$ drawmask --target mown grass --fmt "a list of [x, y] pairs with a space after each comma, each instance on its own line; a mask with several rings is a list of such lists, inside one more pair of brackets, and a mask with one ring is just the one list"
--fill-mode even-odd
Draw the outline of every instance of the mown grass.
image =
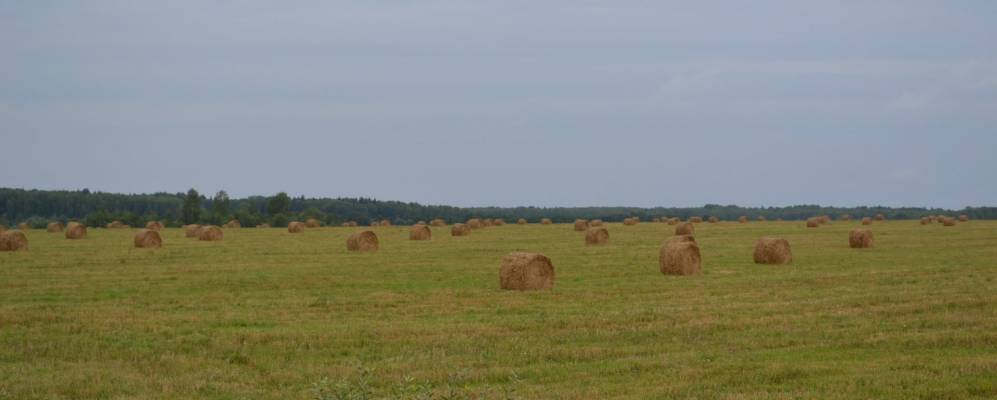
[[[349, 254], [344, 241], [355, 228], [323, 228], [292, 235], [281, 229], [226, 230], [223, 242], [202, 242], [184, 238], [180, 229], [165, 229], [162, 250], [131, 249], [131, 231], [91, 229], [87, 240], [65, 240], [61, 234], [29, 231], [30, 251], [0, 254], [0, 398], [26, 399], [133, 398], [283, 399], [316, 397], [316, 387], [331, 382], [356, 381], [358, 366], [369, 369], [369, 389], [377, 396], [392, 394], [406, 378], [439, 393], [456, 385], [469, 393], [514, 390], [519, 398], [907, 398], [995, 398], [997, 387], [997, 222], [975, 221], [952, 227], [893, 221], [874, 224], [875, 249], [848, 249], [847, 232], [859, 224], [841, 222], [811, 230], [799, 222], [697, 224], [697, 235], [704, 257], [704, 274], [690, 277], [662, 276], [657, 270], [657, 248], [674, 228], [664, 224], [610, 225], [610, 245], [585, 248], [582, 235], [569, 225], [491, 227], [460, 238], [449, 237], [449, 229], [434, 228], [432, 241], [408, 241], [406, 227], [377, 228], [382, 250], [373, 254]], [[547, 292], [508, 292], [497, 289], [500, 257], [513, 250], [542, 251], [556, 264], [556, 288]], [[755, 239], [768, 234], [788, 238], [794, 251], [793, 265], [763, 266], [750, 262]]]

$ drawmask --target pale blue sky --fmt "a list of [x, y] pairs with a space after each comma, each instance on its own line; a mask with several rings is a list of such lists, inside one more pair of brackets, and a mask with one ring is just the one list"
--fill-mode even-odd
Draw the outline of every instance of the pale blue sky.
[[51, 189], [94, 189], [119, 192], [183, 191], [192, 186], [208, 194], [223, 188], [236, 196], [284, 191], [311, 196], [361, 196], [452, 205], [564, 205], [694, 206], [709, 203], [748, 205], [892, 205], [959, 207], [997, 204], [997, 1], [760, 1], [756, 2], [504, 1], [43, 1], [0, 1], [0, 186]]

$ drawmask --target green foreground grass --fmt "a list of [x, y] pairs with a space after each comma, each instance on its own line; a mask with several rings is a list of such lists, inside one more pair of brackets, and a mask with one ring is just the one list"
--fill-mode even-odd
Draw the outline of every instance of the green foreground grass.
[[[450, 237], [448, 228], [433, 228], [433, 241], [409, 241], [407, 227], [376, 228], [382, 250], [372, 254], [350, 254], [344, 239], [357, 228], [323, 228], [292, 235], [281, 229], [226, 230], [223, 242], [203, 242], [184, 238], [181, 229], [165, 229], [162, 250], [132, 249], [130, 230], [91, 229], [86, 240], [67, 240], [60, 234], [29, 231], [30, 251], [0, 254], [0, 398], [27, 399], [135, 398], [312, 399], [315, 382], [355, 380], [358, 366], [369, 368], [372, 391], [386, 395], [407, 377], [442, 392], [448, 385], [472, 392], [513, 388], [518, 398], [959, 398], [997, 398], [997, 222], [973, 221], [952, 227], [921, 226], [914, 220], [872, 224], [877, 247], [863, 250], [847, 248], [847, 232], [860, 224], [840, 222], [810, 230], [801, 222], [697, 224], [697, 234], [704, 260], [704, 273], [689, 277], [662, 276], [657, 269], [658, 248], [674, 228], [665, 224], [609, 225], [610, 245], [585, 248], [582, 235], [569, 225], [508, 225], [480, 230], [467, 237]], [[515, 250], [543, 252], [556, 267], [555, 289], [545, 292], [510, 292], [497, 289], [501, 256]], [[754, 265], [750, 257], [756, 238], [768, 235], [782, 236], [791, 242], [795, 262], [785, 266]]]

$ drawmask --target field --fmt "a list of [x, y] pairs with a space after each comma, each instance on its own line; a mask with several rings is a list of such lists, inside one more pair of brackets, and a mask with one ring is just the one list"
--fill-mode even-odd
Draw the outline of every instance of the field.
[[[698, 224], [696, 237], [702, 249], [704, 274], [688, 277], [662, 276], [657, 267], [658, 247], [675, 227], [647, 222], [632, 227], [609, 223], [610, 245], [585, 248], [582, 234], [567, 224], [489, 227], [465, 237], [450, 237], [448, 228], [433, 228], [433, 241], [408, 241], [408, 227], [376, 227], [382, 250], [371, 254], [348, 254], [344, 239], [357, 228], [320, 228], [293, 235], [282, 229], [227, 229], [221, 243], [185, 239], [180, 229], [165, 229], [162, 250], [133, 249], [130, 230], [90, 229], [88, 239], [74, 241], [39, 229], [28, 232], [30, 251], [0, 254], [0, 399], [307, 399], [331, 395], [337, 390], [371, 390], [378, 397], [404, 390], [496, 398], [844, 398], [997, 398], [997, 222], [973, 221], [952, 227], [920, 226], [916, 220], [873, 223], [875, 249], [848, 249], [847, 234], [857, 221], [807, 230], [802, 222]], [[502, 256], [513, 250], [543, 251], [556, 266], [556, 285], [551, 292], [514, 292], [498, 290], [498, 269]], [[756, 238], [775, 234], [791, 241], [794, 264], [782, 266], [754, 265], [751, 256]]]

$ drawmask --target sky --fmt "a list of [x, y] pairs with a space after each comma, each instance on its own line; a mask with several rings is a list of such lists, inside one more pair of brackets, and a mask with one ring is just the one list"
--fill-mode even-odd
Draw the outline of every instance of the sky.
[[275, 1], [237, 0], [105, 1], [0, 1], [0, 187], [97, 190], [130, 193], [227, 190], [234, 197], [281, 192], [312, 197], [362, 197], [464, 206], [696, 206], [709, 203], [766, 206], [805, 204], [963, 207], [997, 205], [997, 2], [990, 1], [390, 1]]

